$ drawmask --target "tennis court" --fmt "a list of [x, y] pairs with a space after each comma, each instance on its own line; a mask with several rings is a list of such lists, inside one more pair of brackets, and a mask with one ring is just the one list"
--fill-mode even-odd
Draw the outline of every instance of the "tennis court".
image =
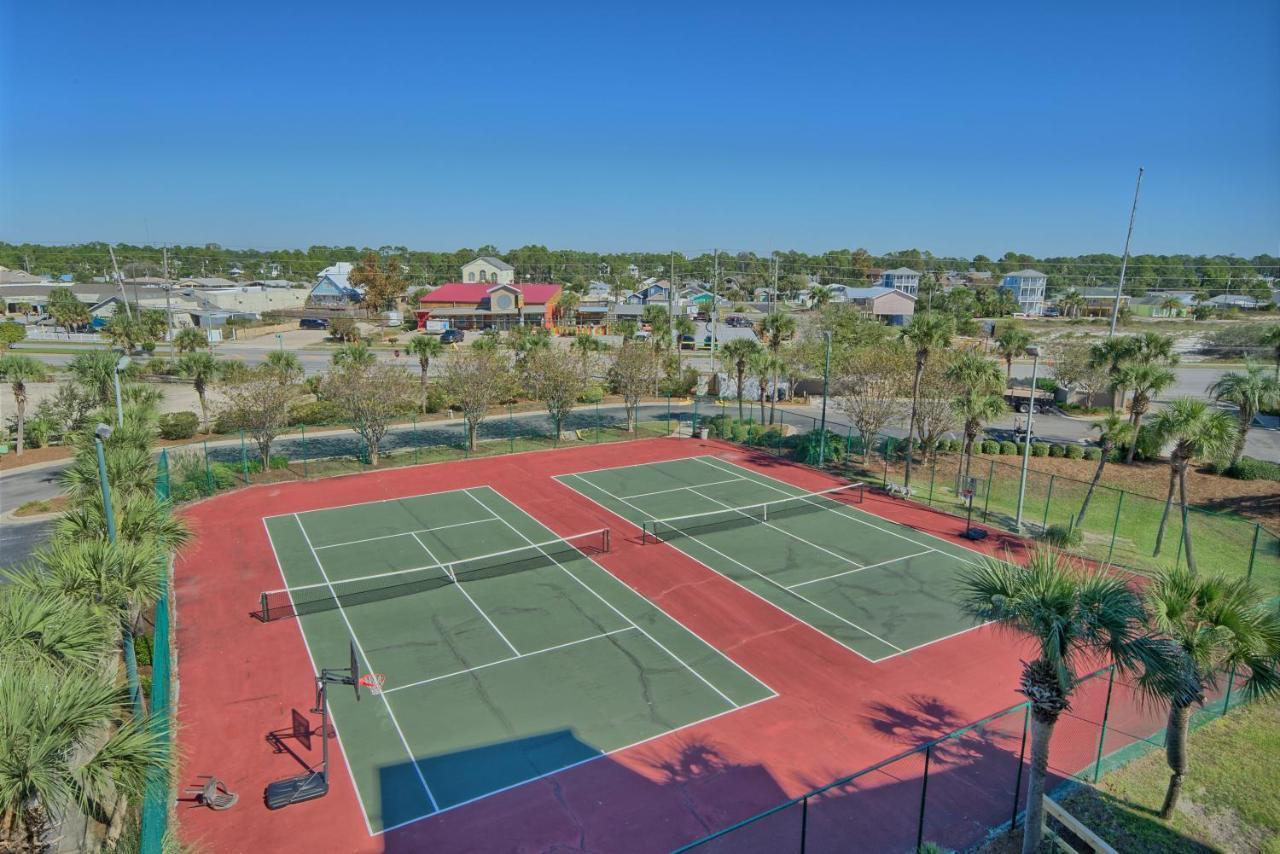
[[372, 834], [385, 831], [772, 697], [770, 689], [597, 564], [593, 558], [609, 550], [608, 530], [561, 538], [491, 488], [481, 487], [268, 517], [264, 520], [283, 579], [283, 589], [262, 593], [258, 616], [264, 620], [297, 618], [315, 669], [345, 666], [353, 640], [361, 670], [385, 677], [381, 692], [357, 701], [350, 691], [329, 692], [335, 729]]
[[704, 456], [558, 476], [559, 481], [641, 528], [652, 549], [674, 547], [871, 661], [880, 661], [975, 627], [956, 605], [953, 594], [957, 571], [978, 557], [973, 552], [857, 509], [863, 492], [859, 484], [815, 494], [716, 457]]

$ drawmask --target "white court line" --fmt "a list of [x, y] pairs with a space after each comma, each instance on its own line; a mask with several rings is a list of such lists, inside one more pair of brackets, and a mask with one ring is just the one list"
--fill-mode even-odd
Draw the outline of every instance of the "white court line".
[[623, 500], [629, 500], [681, 491], [692, 490], [700, 488], [731, 483], [741, 480], [747, 480], [747, 478], [739, 477], [727, 479], [706, 483], [676, 487], [627, 496]]
[[[439, 805], [433, 794], [385, 695], [378, 693], [406, 752], [410, 759], [419, 780], [432, 805], [433, 811], [439, 811]], [[338, 610], [362, 659], [370, 672], [376, 672], [363, 648], [345, 611], [339, 601]], [[326, 571], [312, 545], [300, 518], [295, 512], [294, 518], [322, 575], [329, 586], [332, 594], [337, 601], [337, 593], [333, 590]]]
[[496, 520], [492, 518], [486, 518], [421, 529], [371, 537], [356, 540], [316, 546], [316, 551], [321, 550], [405, 536], [422, 533], [426, 533], [471, 525], [488, 523]]
[[792, 590], [799, 587], [844, 576], [887, 565], [896, 562], [933, 553], [934, 550], [927, 550], [921, 552], [894, 558], [858, 568], [814, 579], [801, 582], [788, 586], [787, 589]]
[[[359, 791], [354, 774], [354, 770], [350, 761], [344, 761], [353, 790], [357, 793], [357, 799], [363, 816], [367, 831], [371, 836], [375, 835], [364, 804], [363, 798], [358, 795]], [[265, 517], [262, 521], [282, 582], [287, 583], [282, 562], [281, 562]], [[318, 677], [320, 673], [311, 650], [300, 620], [294, 620], [311, 664], [313, 674]], [[329, 722], [334, 730], [334, 734], [344, 758], [348, 755], [345, 748], [335, 717], [330, 713]], [[290, 597], [292, 607], [292, 597]]]
[[[479, 605], [474, 600], [457, 580], [450, 566], [445, 564], [440, 564], [461, 593], [510, 649], [514, 655], [519, 656], [520, 652]], [[425, 543], [414, 533], [413, 538], [426, 553], [431, 560], [439, 564], [439, 560]]]
[[551, 777], [569, 770], [659, 739], [693, 726], [699, 725], [773, 699], [779, 695], [775, 693], [770, 696], [764, 697], [690, 722], [680, 726], [598, 754], [540, 774], [533, 776], [443, 808], [436, 812], [425, 814], [385, 828], [370, 835], [377, 835], [398, 829], [452, 810], [457, 809], [527, 784]]
[[[840, 507], [832, 506], [828, 508], [831, 512], [872, 528], [876, 530], [914, 544], [939, 553], [956, 560], [973, 565], [979, 565], [975, 561], [967, 559], [935, 547], [927, 543], [902, 534], [893, 530], [876, 525], [858, 516], [842, 512], [840, 508], [844, 508], [848, 506], [838, 503]], [[753, 482], [788, 496], [798, 497], [767, 481], [773, 480], [766, 475], [758, 475], [765, 480], [753, 478], [746, 478]], [[730, 473], [729, 471], [713, 464], [704, 457], [698, 457], [697, 460], [726, 473]], [[728, 464], [753, 474], [758, 474], [750, 470], [731, 463]], [[987, 557], [981, 553], [966, 549], [981, 557]], [[874, 514], [870, 514], [865, 511], [860, 511], [876, 518]], [[889, 524], [899, 524], [891, 522]]]
[[[454, 489], [435, 492], [420, 493], [412, 495], [370, 500], [315, 508], [308, 510], [289, 512], [261, 517], [265, 519], [279, 518], [303, 515], [331, 510], [345, 509], [372, 504], [400, 502], [414, 499], [448, 495], [463, 491], [463, 489]], [[371, 474], [377, 472], [369, 472], [365, 474]]]
[[382, 690], [384, 694], [411, 688], [454, 677], [468, 674], [494, 666], [527, 658], [608, 637], [615, 634], [634, 630], [635, 626], [627, 626], [622, 628], [526, 653], [522, 653], [449, 673]]
[[[844, 623], [879, 641], [892, 649], [902, 651], [901, 648], [822, 606], [799, 593], [790, 590], [757, 570], [730, 556], [692, 535], [685, 535], [703, 547], [734, 563], [788, 594], [802, 600]], [[752, 594], [793, 618], [799, 620], [843, 647], [869, 661], [878, 661], [863, 654], [785, 609], [780, 604], [771, 601], [746, 587], [725, 573], [690, 555], [688, 556]], [[610, 492], [586, 479], [575, 475], [568, 475], [576, 477], [584, 483], [598, 490], [611, 498], [620, 500]], [[624, 501], [627, 505], [653, 521], [660, 521], [641, 508]]]
[[[654, 644], [682, 665], [734, 708], [739, 708], [736, 703], [686, 662], [658, 641], [643, 628], [638, 625], [602, 596], [566, 568], [553, 556], [549, 554], [504, 518], [499, 517], [511, 530], [532, 546], [537, 548], [566, 574], [639, 631]], [[490, 509], [468, 490], [463, 491], [488, 511]]]
[[[858, 569], [865, 568], [862, 564], [846, 556], [833, 551], [763, 519], [756, 519], [749, 514], [741, 511], [729, 504], [697, 491], [701, 486], [694, 486], [689, 488], [699, 496], [730, 510], [734, 510], [746, 518], [751, 519], [764, 526], [770, 528], [831, 556]], [[745, 477], [738, 477], [734, 480], [755, 485], [755, 481]], [[825, 505], [815, 505], [821, 510], [826, 509]], [[699, 458], [697, 461], [702, 462]], [[621, 500], [626, 500], [618, 497]]]

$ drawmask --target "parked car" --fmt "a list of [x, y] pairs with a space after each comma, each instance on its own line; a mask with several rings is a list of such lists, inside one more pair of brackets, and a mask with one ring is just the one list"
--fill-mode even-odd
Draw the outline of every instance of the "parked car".
[[746, 318], [740, 315], [729, 315], [725, 321], [725, 325], [735, 328], [750, 328], [753, 324]]
[[692, 335], [681, 335], [679, 343], [680, 349], [688, 349], [692, 350], [696, 348], [696, 338]]
[[460, 343], [464, 340], [465, 336], [463, 331], [458, 329], [447, 329], [441, 334], [440, 341], [444, 344]]
[[309, 318], [305, 317], [300, 320], [299, 327], [302, 329], [327, 329], [331, 326], [328, 318]]

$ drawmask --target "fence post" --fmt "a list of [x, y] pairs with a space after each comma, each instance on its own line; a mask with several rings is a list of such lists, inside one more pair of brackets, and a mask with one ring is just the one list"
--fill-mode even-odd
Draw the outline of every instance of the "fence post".
[[509, 452], [514, 453], [514, 445], [515, 431], [513, 415], [513, 405], [508, 403], [508, 426], [509, 448]]
[[882, 478], [882, 484], [887, 487], [888, 483], [888, 475], [889, 457], [890, 453], [896, 450], [896, 441], [886, 436], [882, 445], [882, 456], [884, 463]]
[[1112, 561], [1112, 557], [1119, 526], [1121, 513], [1125, 495], [1125, 491], [1120, 490], [1110, 543], [1106, 561], [1109, 565]]
[[240, 429], [240, 441], [242, 461], [242, 467], [243, 475], [246, 484], [250, 484], [250, 479], [247, 464], [247, 455], [245, 443], [244, 430]]
[[807, 842], [808, 794], [802, 800], [801, 832], [800, 833], [800, 854], [805, 854]]
[[1105, 738], [1113, 689], [1115, 672], [1115, 665], [1110, 665], [1107, 692], [1103, 715], [1093, 778], [1093, 782], [1097, 784], [1100, 774], [1100, 765], [1103, 754]]
[[597, 401], [595, 405], [595, 442], [598, 444], [601, 440], [601, 419], [599, 401]]
[[309, 478], [308, 469], [308, 462], [309, 454], [307, 444], [305, 428], [305, 423], [301, 427], [301, 447], [304, 479]]
[[665, 435], [670, 436], [672, 431], [671, 424], [672, 420], [671, 411], [671, 397], [669, 394], [666, 398], [666, 424]]
[[1047, 521], [1051, 504], [1056, 475], [1051, 474], [1042, 519], [1042, 532], [1046, 530], [1048, 525]]
[[1021, 787], [1029, 727], [1030, 703], [1024, 704], [1024, 724], [1016, 776], [1015, 781], [1013, 805], [1010, 824], [1010, 830], [1014, 829], [1017, 824], [1017, 818], [1020, 801]]
[[932, 744], [926, 746], [924, 765], [924, 770], [922, 778], [922, 787], [918, 821], [917, 842], [917, 851], [923, 844], [926, 802], [927, 798], [927, 787], [929, 774]]
[[935, 481], [936, 480], [937, 454], [935, 452], [931, 469], [931, 473], [929, 487], [929, 491], [926, 503], [932, 506], [933, 502]]
[[1227, 688], [1224, 700], [1223, 708], [1220, 716], [1225, 715], [1229, 710], [1231, 697], [1236, 670], [1236, 665], [1233, 664], [1229, 674]]
[[698, 422], [698, 398], [695, 390], [693, 397], [693, 409], [691, 423], [691, 438], [697, 438]]
[[416, 414], [412, 417], [412, 437], [414, 460], [414, 465], [418, 464], [419, 458], [418, 454], [419, 450], [418, 428]]
[[1256, 556], [1260, 540], [1260, 532], [1261, 530], [1260, 523], [1255, 522], [1254, 534], [1252, 542], [1246, 577], [1246, 581], [1251, 581], [1254, 569]]
[[203, 441], [205, 467], [206, 473], [206, 482], [209, 496], [214, 493], [214, 484], [211, 472], [211, 468], [208, 455], [208, 439]]
[[987, 481], [987, 486], [983, 512], [983, 520], [984, 524], [988, 522], [989, 516], [989, 509], [990, 497], [994, 480], [995, 460], [991, 459], [989, 462], [989, 471]]

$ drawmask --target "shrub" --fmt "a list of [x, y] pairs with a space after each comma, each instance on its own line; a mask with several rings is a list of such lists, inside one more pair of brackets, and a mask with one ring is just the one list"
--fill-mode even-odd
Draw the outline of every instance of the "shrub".
[[[1159, 458], [1162, 444], [1152, 428], [1148, 425], [1143, 425], [1139, 431], [1134, 459], [1141, 461], [1155, 460]], [[1123, 461], [1127, 455], [1128, 445], [1116, 447], [1116, 461]]]
[[339, 405], [331, 401], [319, 400], [315, 401], [295, 403], [290, 409], [290, 417], [289, 421], [291, 425], [322, 425], [340, 423], [343, 417], [343, 411]]
[[998, 454], [1002, 452], [1001, 445], [999, 441], [992, 439], [988, 439], [981, 442], [981, 451], [983, 454], [994, 455]]
[[[271, 470], [283, 470], [288, 468], [290, 460], [287, 457], [272, 455], [269, 461]], [[261, 459], [249, 459], [247, 462], [247, 469], [251, 474], [262, 472], [263, 468]]]
[[424, 408], [427, 413], [437, 413], [446, 409], [448, 404], [448, 398], [443, 388], [438, 383], [434, 383], [428, 386], [424, 404]]
[[1086, 449], [1081, 446], [1072, 444], [1065, 446], [1065, 455], [1067, 459], [1079, 460], [1085, 457]]
[[1084, 459], [1094, 462], [1100, 461], [1102, 457], [1102, 448], [1095, 446], [1091, 446], [1083, 449], [1083, 453]]
[[1265, 480], [1280, 481], [1280, 464], [1261, 460], [1246, 456], [1241, 458], [1239, 462], [1233, 465], [1219, 466], [1215, 465], [1213, 469], [1217, 473], [1240, 480]]
[[1049, 445], [1048, 452], [1048, 457], [1058, 458], [1066, 457], [1066, 448], [1062, 445], [1054, 443], [1054, 444]]
[[1047, 457], [1049, 454], [1049, 444], [1040, 442], [1033, 442], [1031, 446], [1031, 455], [1037, 457]]
[[1078, 546], [1082, 541], [1082, 532], [1072, 526], [1061, 524], [1049, 525], [1042, 534], [1041, 539], [1053, 546], [1060, 548], [1068, 548]]
[[730, 428], [731, 434], [728, 438], [737, 443], [746, 443], [751, 422], [747, 421], [735, 421], [731, 422]]
[[[793, 438], [795, 439], [791, 456], [796, 460], [811, 465], [817, 465], [820, 451], [823, 443], [820, 430], [813, 430]], [[828, 464], [836, 464], [844, 460], [845, 444], [844, 438], [829, 430], [826, 433], [825, 443], [824, 462]]]
[[600, 383], [594, 382], [589, 382], [578, 399], [578, 403], [589, 404], [595, 404], [600, 402], [605, 397], [605, 389]]
[[165, 439], [171, 440], [188, 439], [194, 437], [199, 427], [200, 419], [196, 412], [186, 411], [180, 411], [163, 414], [160, 418], [158, 424], [160, 436]]
[[999, 453], [1002, 455], [1016, 455], [1019, 451], [1019, 447], [1015, 442], [1008, 440], [1004, 440], [999, 443]]

